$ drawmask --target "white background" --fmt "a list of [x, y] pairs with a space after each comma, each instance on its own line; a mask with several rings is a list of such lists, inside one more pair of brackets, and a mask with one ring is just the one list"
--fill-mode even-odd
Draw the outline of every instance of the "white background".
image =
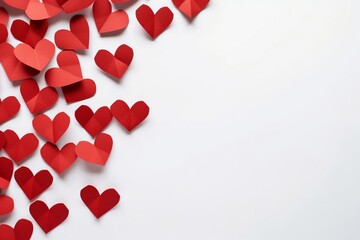
[[[33, 239], [182, 240], [216, 239], [237, 240], [358, 240], [360, 235], [360, 80], [360, 2], [356, 0], [214, 0], [191, 24], [176, 10], [171, 1], [150, 0], [137, 2], [128, 9], [131, 24], [121, 35], [99, 38], [90, 11], [84, 11], [91, 26], [91, 49], [79, 56], [85, 77], [94, 78], [98, 88], [96, 96], [84, 102], [67, 105], [62, 98], [47, 114], [52, 117], [64, 110], [73, 118], [70, 128], [60, 142], [60, 146], [70, 141], [91, 140], [90, 136], [77, 124], [73, 113], [83, 103], [95, 109], [104, 105], [109, 105], [117, 99], [123, 99], [131, 105], [138, 100], [145, 100], [152, 110], [145, 123], [131, 134], [127, 134], [115, 121], [104, 131], [114, 136], [114, 149], [105, 168], [92, 167], [80, 160], [61, 178], [53, 170], [54, 184], [40, 198], [50, 206], [63, 201], [71, 211], [65, 222], [46, 236], [35, 222]], [[105, 48], [112, 52], [123, 42], [133, 47], [135, 55], [132, 65], [120, 83], [116, 83], [97, 68], [93, 60], [98, 49]], [[144, 1], [154, 9], [167, 5], [174, 11], [175, 17], [171, 27], [154, 42], [149, 39], [135, 19], [135, 11]], [[100, 191], [113, 186], [121, 195], [121, 204], [97, 221], [80, 200], [79, 191], [88, 184], [94, 184]], [[13, 180], [7, 193], [15, 198], [16, 209], [10, 217], [3, 220], [12, 225], [20, 218], [32, 219], [28, 212], [29, 202]], [[33, 131], [31, 124], [32, 116], [23, 103], [21, 111], [15, 119], [1, 126], [2, 130], [13, 128], [21, 135]], [[11, 85], [1, 68], [0, 97], [16, 95], [22, 104], [19, 88]], [[68, 28], [69, 16], [62, 15], [54, 19], [46, 37], [51, 40], [57, 29]], [[24, 163], [34, 171], [49, 169], [38, 153]], [[41, 87], [46, 86], [42, 75], [37, 77]], [[11, 11], [17, 18], [21, 12]], [[57, 66], [54, 58], [50, 66]], [[12, 44], [19, 43], [10, 37]]]

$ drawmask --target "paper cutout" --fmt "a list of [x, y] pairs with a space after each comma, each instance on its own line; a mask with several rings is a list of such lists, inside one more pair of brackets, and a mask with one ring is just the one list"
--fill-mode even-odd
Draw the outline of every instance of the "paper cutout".
[[125, 29], [128, 26], [129, 22], [129, 18], [127, 14], [124, 10], [119, 10], [112, 12], [112, 9], [111, 2], [107, 0], [96, 0], [93, 6], [93, 15], [95, 23], [99, 33], [101, 34], [106, 33], [113, 32]]
[[22, 167], [21, 167], [15, 171], [14, 177], [16, 181], [27, 197], [30, 201], [37, 197], [41, 194], [51, 186], [53, 181], [53, 177], [52, 176], [48, 170], [42, 170], [37, 173], [34, 176], [30, 169], [24, 166]]
[[27, 6], [29, 2], [29, 0], [3, 0], [3, 2], [4, 2], [8, 5], [14, 8], [16, 8], [22, 10], [26, 10]]
[[15, 39], [27, 44], [34, 48], [39, 41], [43, 39], [47, 31], [48, 27], [48, 21], [46, 20], [36, 21], [32, 20], [31, 19], [29, 24], [23, 20], [17, 19], [12, 23], [11, 28], [11, 32]]
[[62, 174], [64, 172], [76, 161], [77, 157], [76, 153], [75, 152], [76, 145], [73, 143], [69, 143], [64, 146], [61, 150], [55, 145], [50, 143], [46, 143], [41, 149], [40, 153], [45, 162], [55, 170], [58, 174]]
[[13, 164], [11, 160], [5, 157], [0, 157], [0, 189], [4, 189], [3, 190], [8, 188], [12, 178], [14, 168]]
[[68, 216], [69, 212], [68, 208], [62, 203], [59, 203], [53, 206], [49, 209], [48, 206], [42, 201], [38, 200], [31, 204], [29, 209], [30, 213], [34, 219], [45, 233], [49, 232], [60, 225], [60, 224], [64, 222]]
[[58, 97], [58, 93], [55, 89], [50, 87], [46, 87], [41, 90], [40, 91], [36, 81], [32, 79], [28, 79], [23, 81], [20, 87], [20, 91], [23, 98], [29, 110], [32, 114], [35, 114], [43, 112], [49, 109], [54, 106], [57, 101]]
[[39, 71], [27, 66], [19, 61], [15, 56], [14, 53], [14, 47], [8, 43], [3, 43], [1, 44], [0, 45], [0, 61], [10, 81], [14, 81], [21, 80], [32, 77], [39, 73]]
[[20, 104], [16, 97], [12, 96], [10, 96], [2, 100], [0, 98], [0, 124], [1, 124], [11, 119], [16, 116], [20, 109]]
[[0, 24], [0, 44], [3, 43], [5, 43], [8, 37], [8, 32], [7, 28], [4, 24]]
[[70, 117], [64, 112], [60, 112], [55, 116], [53, 120], [51, 120], [48, 116], [44, 114], [40, 114], [35, 117], [32, 122], [33, 126], [37, 133], [48, 141], [54, 144], [60, 139], [67, 130], [70, 124]]
[[194, 19], [199, 13], [205, 9], [208, 4], [210, 0], [172, 0], [175, 6], [190, 20]]
[[116, 100], [111, 106], [111, 111], [115, 119], [124, 127], [130, 132], [145, 120], [148, 115], [150, 110], [146, 103], [142, 101], [136, 102], [130, 109], [129, 107], [125, 102], [121, 100]]
[[62, 88], [63, 94], [65, 99], [67, 103], [71, 103], [81, 101], [90, 98], [94, 96], [96, 92], [96, 85], [94, 81], [90, 79], [85, 79], [81, 81]]
[[92, 144], [86, 141], [80, 141], [76, 147], [76, 153], [78, 157], [87, 162], [103, 166], [105, 165], [111, 152], [113, 143], [112, 137], [109, 135], [104, 133], [100, 133], [96, 138], [94, 144]]
[[52, 58], [55, 52], [55, 47], [53, 43], [48, 40], [44, 39], [41, 39], [34, 48], [28, 45], [23, 43], [18, 45], [14, 50], [14, 53], [17, 59], [24, 64], [35, 69], [39, 71], [42, 71], [50, 61]]
[[105, 106], [100, 108], [94, 113], [91, 108], [85, 105], [81, 105], [75, 112], [75, 117], [81, 126], [93, 137], [94, 137], [104, 130], [112, 120], [112, 116], [111, 112], [109, 108]]
[[71, 51], [63, 51], [58, 54], [57, 59], [58, 64], [60, 68], [52, 68], [47, 71], [45, 75], [45, 78], [48, 85], [54, 87], [61, 87], [68, 86], [75, 83], [82, 81], [83, 79], [80, 63], [77, 56], [75, 52]]
[[29, 0], [28, 4], [26, 8], [25, 12], [30, 19], [33, 20], [42, 20], [51, 18], [61, 13], [62, 9], [58, 4], [56, 0], [40, 0], [42, 1], [36, 0]]
[[12, 198], [6, 195], [0, 195], [0, 217], [10, 214], [13, 211], [14, 207], [14, 202]]
[[155, 15], [153, 11], [148, 5], [144, 4], [143, 3], [136, 11], [136, 17], [138, 21], [140, 24], [144, 29], [153, 39], [157, 38], [160, 34], [166, 30], [171, 23], [173, 19], [173, 14], [171, 10], [167, 7], [164, 7], [160, 8]]
[[70, 30], [71, 31], [62, 29], [63, 30], [58, 30], [55, 34], [55, 42], [57, 46], [58, 47], [62, 49], [71, 50], [81, 50], [88, 49], [89, 47], [89, 26], [87, 21], [85, 17], [81, 15], [75, 15], [77, 16], [72, 17], [70, 21]]
[[1, 131], [0, 132], [0, 152], [2, 150], [6, 143], [6, 138], [5, 134]]
[[118, 204], [120, 200], [120, 196], [116, 190], [112, 188], [106, 190], [100, 195], [98, 191], [94, 186], [90, 185], [88, 185], [82, 189], [80, 194], [82, 199], [85, 204], [98, 220], [101, 217], [113, 208]]
[[96, 0], [57, 0], [57, 1], [61, 6], [65, 13], [68, 13], [66, 14], [77, 12], [86, 8], [90, 6]]
[[0, 227], [0, 240], [30, 240], [33, 232], [33, 225], [29, 220], [25, 219], [20, 219], [16, 224], [14, 228], [13, 228], [6, 224], [1, 224]]
[[19, 139], [18, 135], [13, 131], [8, 129], [4, 132], [6, 139], [6, 143], [4, 147], [5, 150], [12, 160], [17, 164], [24, 160], [34, 153], [34, 152], [37, 148], [39, 143], [39, 141], [33, 133], [29, 133], [24, 135], [23, 137]]
[[105, 50], [99, 50], [96, 55], [95, 57], [95, 61], [98, 67], [110, 75], [115, 77], [119, 79], [123, 76], [126, 71], [131, 63], [133, 58], [133, 49], [127, 45], [123, 44], [118, 47], [115, 53], [115, 55], [112, 55], [109, 51]]

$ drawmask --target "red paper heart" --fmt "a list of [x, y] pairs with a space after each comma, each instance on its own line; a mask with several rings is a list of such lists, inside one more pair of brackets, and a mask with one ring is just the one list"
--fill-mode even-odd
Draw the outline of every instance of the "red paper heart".
[[33, 227], [32, 223], [28, 220], [24, 219], [20, 219], [16, 224], [14, 228], [13, 228], [8, 225], [4, 224], [0, 225], [0, 240], [30, 240], [31, 237], [33, 232]]
[[86, 8], [93, 4], [94, 0], [57, 0], [57, 1], [61, 6], [62, 8], [67, 14], [77, 12]]
[[141, 101], [135, 103], [131, 108], [131, 110], [129, 107], [125, 102], [121, 100], [116, 100], [111, 106], [111, 111], [115, 119], [124, 127], [130, 132], [146, 119], [149, 113], [149, 108], [145, 102]]
[[50, 61], [52, 58], [55, 52], [55, 47], [53, 43], [45, 39], [41, 39], [34, 48], [26, 44], [20, 44], [14, 49], [14, 53], [18, 60], [26, 65], [35, 69], [39, 71], [42, 71]]
[[44, 114], [40, 114], [35, 117], [32, 122], [33, 126], [37, 133], [47, 140], [48, 141], [54, 144], [61, 138], [68, 128], [70, 123], [70, 119], [68, 115], [64, 112], [59, 112], [54, 118], [54, 120], [51, 120], [48, 116]]
[[71, 51], [63, 51], [58, 54], [57, 59], [58, 64], [60, 68], [52, 68], [47, 71], [45, 75], [45, 79], [49, 86], [56, 87], [61, 87], [68, 86], [75, 83], [82, 81], [83, 79], [80, 63], [77, 56], [75, 52]]
[[10, 183], [13, 173], [13, 168], [14, 168], [13, 164], [11, 160], [5, 157], [0, 157], [0, 189], [7, 189]]
[[69, 212], [68, 208], [62, 203], [59, 203], [53, 206], [49, 209], [47, 205], [43, 202], [39, 200], [36, 201], [30, 205], [30, 210], [29, 208], [30, 213], [35, 220], [44, 232], [47, 233], [49, 232], [61, 224], [61, 223], [65, 221], [68, 216]]
[[143, 3], [136, 11], [136, 17], [140, 24], [149, 35], [154, 39], [162, 33], [171, 23], [173, 19], [173, 14], [171, 10], [167, 7], [160, 8], [155, 15], [153, 11], [148, 5], [144, 4]]
[[51, 18], [61, 13], [62, 9], [58, 4], [56, 0], [29, 0], [28, 4], [26, 8], [25, 12], [30, 19], [33, 20], [42, 20]]
[[95, 61], [98, 67], [104, 71], [105, 72], [119, 79], [123, 76], [126, 71], [131, 63], [133, 58], [133, 49], [128, 46], [124, 44], [118, 47], [115, 53], [115, 55], [112, 55], [109, 51], [105, 50], [99, 50], [95, 57]]
[[125, 29], [128, 26], [129, 22], [129, 18], [126, 12], [122, 10], [119, 10], [112, 12], [112, 7], [110, 1], [106, 0], [96, 0], [93, 6], [93, 15], [95, 23], [99, 33], [101, 34], [103, 33], [107, 33], [117, 31]]
[[94, 81], [90, 79], [85, 79], [81, 81], [65, 87], [62, 87], [63, 94], [65, 99], [67, 103], [71, 103], [81, 101], [90, 98], [94, 96], [96, 92], [96, 85]]
[[29, 133], [24, 135], [20, 140], [18, 136], [15, 132], [11, 130], [7, 130], [4, 132], [6, 139], [6, 143], [4, 147], [5, 150], [12, 160], [16, 163], [18, 163], [24, 160], [32, 154], [34, 153], [34, 152], [37, 148], [38, 147], [39, 141], [33, 133]]
[[34, 176], [32, 172], [29, 168], [22, 166], [24, 167], [21, 167], [15, 171], [14, 178], [29, 200], [31, 200], [37, 197], [38, 196], [51, 186], [53, 181], [53, 177], [52, 176], [48, 170], [42, 170], [37, 173]]
[[100, 195], [98, 191], [94, 186], [88, 185], [81, 190], [81, 198], [85, 204], [94, 215], [95, 217], [99, 219], [101, 217], [113, 208], [118, 204], [120, 200], [120, 196], [116, 190], [112, 188], [113, 189], [108, 189], [106, 190]]
[[32, 79], [28, 79], [23, 81], [20, 87], [21, 94], [29, 110], [32, 114], [36, 114], [44, 111], [51, 108], [56, 103], [58, 98], [58, 94], [56, 90], [55, 89], [50, 87], [46, 87], [41, 90], [40, 91], [37, 82]]
[[43, 20], [39, 21], [30, 20], [30, 24], [26, 23], [25, 21], [18, 19], [12, 23], [11, 30], [13, 36], [18, 40], [29, 45], [34, 48], [39, 41], [44, 38], [48, 28], [48, 22], [47, 20]]
[[6, 195], [1, 195], [0, 198], [0, 217], [3, 216], [10, 214], [13, 211], [14, 207], [14, 202], [12, 198]]
[[172, 0], [175, 6], [186, 16], [191, 20], [197, 16], [201, 11], [205, 9], [208, 4], [210, 0]]
[[8, 23], [9, 19], [9, 15], [7, 11], [4, 7], [0, 7], [0, 24], [2, 24], [6, 26]]
[[4, 24], [0, 24], [0, 44], [3, 43], [5, 43], [8, 37], [8, 32], [7, 28]]
[[109, 108], [105, 106], [100, 108], [94, 113], [91, 108], [85, 105], [81, 105], [75, 112], [75, 117], [81, 126], [93, 137], [94, 137], [105, 129], [112, 120], [112, 116], [111, 112]]
[[85, 17], [81, 15], [75, 15], [70, 21], [70, 31], [66, 30], [63, 29], [56, 32], [55, 37], [55, 42], [58, 47], [62, 49], [75, 50], [81, 50], [88, 49], [89, 45], [89, 26], [87, 21]]
[[20, 104], [16, 97], [12, 96], [10, 96], [2, 100], [2, 102], [0, 98], [0, 124], [1, 124], [11, 119], [19, 112], [20, 108]]
[[76, 161], [77, 157], [77, 156], [75, 152], [76, 145], [74, 143], [70, 143], [66, 144], [60, 151], [57, 146], [50, 143], [46, 143], [41, 149], [41, 155], [45, 162], [55, 170], [58, 174], [62, 174], [64, 172]]
[[14, 47], [8, 43], [3, 43], [1, 44], [0, 45], [0, 61], [10, 81], [14, 81], [21, 80], [32, 77], [39, 73], [39, 71], [27, 66], [19, 61], [15, 56], [14, 51]]
[[111, 152], [113, 143], [112, 138], [110, 135], [104, 133], [100, 133], [96, 138], [94, 144], [92, 144], [86, 141], [80, 141], [76, 147], [76, 154], [77, 154], [79, 158], [83, 159], [85, 161], [95, 164], [103, 166], [105, 165]]
[[29, 0], [3, 0], [5, 3], [14, 8], [20, 9], [22, 10], [26, 10], [26, 8], [29, 2]]

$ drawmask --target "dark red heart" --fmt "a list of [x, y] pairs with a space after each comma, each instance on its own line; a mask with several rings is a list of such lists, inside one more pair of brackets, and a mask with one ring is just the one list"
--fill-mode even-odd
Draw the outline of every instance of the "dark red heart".
[[24, 219], [20, 219], [16, 224], [14, 228], [13, 228], [8, 225], [4, 224], [0, 225], [0, 240], [30, 240], [33, 232], [33, 227], [32, 223], [28, 220]]
[[11, 160], [5, 157], [0, 157], [0, 189], [7, 189], [9, 185], [12, 178], [14, 166]]
[[112, 120], [112, 116], [111, 112], [109, 108], [105, 106], [100, 108], [94, 113], [91, 108], [85, 105], [81, 105], [75, 112], [75, 117], [81, 126], [93, 137], [94, 137], [104, 130]]
[[46, 143], [41, 149], [41, 155], [45, 162], [55, 170], [58, 174], [62, 174], [64, 172], [76, 161], [77, 157], [77, 156], [75, 152], [76, 145], [74, 143], [70, 143], [66, 144], [60, 151], [57, 146], [50, 143]]
[[29, 45], [34, 48], [39, 41], [43, 39], [48, 29], [48, 21], [46, 20], [36, 21], [32, 20], [31, 19], [29, 24], [23, 20], [17, 19], [12, 23], [11, 30], [13, 36], [18, 40]]

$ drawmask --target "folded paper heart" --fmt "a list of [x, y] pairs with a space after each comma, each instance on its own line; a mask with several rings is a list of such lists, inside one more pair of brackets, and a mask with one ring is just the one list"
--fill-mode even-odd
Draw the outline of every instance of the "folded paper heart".
[[66, 14], [77, 12], [86, 8], [90, 6], [96, 0], [57, 0], [57, 1], [61, 6], [65, 13], [68, 13]]
[[81, 15], [77, 15], [73, 17], [72, 17], [70, 21], [70, 31], [66, 30], [63, 29], [56, 32], [55, 37], [55, 42], [58, 47], [62, 49], [71, 50], [81, 50], [88, 49], [89, 47], [89, 26], [87, 21], [85, 17]]
[[61, 88], [65, 99], [67, 103], [71, 103], [81, 101], [90, 98], [94, 96], [96, 92], [96, 85], [94, 81], [90, 79], [85, 79], [81, 81]]
[[199, 13], [205, 9], [208, 4], [210, 0], [172, 0], [175, 6], [186, 16], [191, 20], [196, 17]]
[[1, 189], [3, 190], [7, 189], [9, 185], [12, 178], [13, 172], [13, 168], [14, 168], [13, 164], [11, 160], [5, 157], [0, 157], [0, 191]]
[[29, 0], [28, 4], [26, 8], [25, 12], [29, 18], [29, 19], [34, 20], [42, 20], [51, 18], [61, 13], [62, 9], [58, 4], [56, 0], [40, 0], [42, 1], [36, 0]]
[[14, 202], [12, 198], [6, 195], [0, 195], [0, 217], [3, 216], [10, 214], [13, 210], [14, 208]]
[[29, 168], [22, 166], [24, 167], [21, 167], [15, 171], [14, 177], [16, 181], [27, 197], [30, 201], [32, 200], [38, 196], [51, 186], [53, 181], [53, 177], [52, 176], [48, 170], [42, 170], [37, 173], [34, 176], [32, 172]]
[[14, 37], [18, 40], [29, 45], [34, 48], [39, 41], [43, 39], [48, 29], [48, 21], [46, 20], [36, 21], [32, 20], [31, 19], [29, 24], [23, 20], [17, 19], [12, 23], [11, 28], [11, 32]]
[[85, 105], [81, 105], [75, 112], [75, 117], [81, 126], [93, 137], [94, 137], [104, 130], [109, 124], [112, 120], [112, 116], [111, 112], [109, 108], [105, 106], [100, 108], [94, 113], [91, 108]]
[[113, 143], [112, 137], [109, 135], [104, 133], [100, 133], [96, 138], [94, 144], [92, 144], [86, 141], [80, 141], [76, 147], [76, 154], [77, 154], [79, 158], [90, 163], [103, 166], [105, 165], [111, 152]]
[[113, 32], [125, 29], [128, 26], [129, 22], [129, 18], [126, 12], [122, 10], [119, 10], [112, 12], [112, 7], [110, 1], [106, 0], [96, 0], [93, 6], [93, 15], [95, 23], [99, 33], [101, 34], [106, 33]]
[[64, 112], [60, 112], [55, 116], [53, 120], [51, 120], [48, 116], [44, 114], [40, 114], [35, 117], [32, 122], [33, 126], [37, 133], [48, 141], [54, 144], [60, 139], [67, 130], [70, 124], [70, 117]]
[[20, 108], [20, 104], [16, 97], [12, 96], [10, 96], [2, 100], [0, 98], [0, 124], [1, 124], [11, 119], [19, 112]]
[[14, 49], [14, 53], [17, 59], [24, 64], [35, 69], [39, 71], [42, 71], [50, 61], [52, 58], [55, 52], [55, 47], [53, 43], [48, 40], [45, 39], [41, 39], [36, 45], [34, 49], [30, 46], [24, 43], [20, 44]]
[[49, 209], [47, 205], [43, 202], [39, 200], [38, 200], [33, 203], [30, 206], [29, 210], [31, 215], [45, 233], [49, 232], [58, 226], [65, 221], [68, 216], [69, 212], [68, 208], [62, 203], [59, 203], [53, 206]]
[[126, 71], [131, 63], [133, 58], [133, 49], [128, 46], [124, 44], [118, 47], [115, 53], [115, 55], [112, 55], [109, 51], [105, 50], [99, 50], [96, 55], [95, 58], [95, 62], [99, 68], [110, 75], [115, 77], [119, 79], [123, 76]]
[[153, 39], [157, 38], [160, 34], [166, 30], [173, 20], [173, 14], [171, 10], [167, 7], [163, 7], [161, 8], [154, 14], [153, 10], [147, 5], [143, 3], [136, 11], [136, 17], [138, 21], [140, 24], [144, 29]]
[[82, 199], [85, 204], [93, 214], [95, 217], [99, 219], [101, 217], [113, 208], [118, 204], [120, 200], [120, 196], [116, 190], [112, 188], [113, 189], [108, 189], [106, 190], [100, 195], [97, 189], [93, 186], [92, 185], [88, 185], [82, 189], [80, 194]]
[[3, 43], [1, 44], [0, 45], [0, 61], [10, 81], [16, 81], [25, 79], [30, 78], [38, 74], [40, 72], [37, 70], [27, 66], [19, 61], [15, 56], [14, 51], [14, 47], [8, 43]]
[[6, 138], [6, 143], [4, 147], [5, 150], [12, 160], [17, 164], [24, 160], [34, 153], [34, 152], [37, 148], [39, 143], [39, 141], [33, 133], [29, 133], [24, 135], [20, 140], [18, 136], [14, 131], [10, 130], [6, 130], [4, 133]]
[[124, 127], [130, 132], [145, 120], [148, 115], [150, 110], [146, 103], [142, 101], [140, 101], [136, 102], [130, 109], [129, 107], [125, 102], [121, 100], [116, 100], [111, 106], [111, 114], [112, 112], [114, 118]]
[[7, 27], [3, 24], [0, 23], [0, 44], [3, 43], [5, 43], [7, 40], [8, 36], [8, 32]]
[[40, 153], [45, 162], [55, 170], [58, 174], [62, 174], [64, 172], [76, 161], [77, 157], [75, 150], [76, 146], [74, 143], [69, 143], [65, 145], [64, 146], [61, 150], [55, 145], [50, 143], [46, 143], [41, 149]]
[[1, 224], [0, 227], [0, 240], [30, 240], [33, 232], [33, 225], [29, 220], [25, 219], [20, 219], [15, 225], [13, 229], [11, 226], [5, 224]]
[[40, 91], [36, 81], [32, 79], [28, 79], [23, 81], [20, 87], [20, 91], [23, 98], [29, 110], [32, 114], [37, 114], [45, 111], [49, 109], [54, 106], [57, 101], [58, 97], [58, 93], [57, 92], [54, 88], [50, 87], [46, 87], [41, 90]]

